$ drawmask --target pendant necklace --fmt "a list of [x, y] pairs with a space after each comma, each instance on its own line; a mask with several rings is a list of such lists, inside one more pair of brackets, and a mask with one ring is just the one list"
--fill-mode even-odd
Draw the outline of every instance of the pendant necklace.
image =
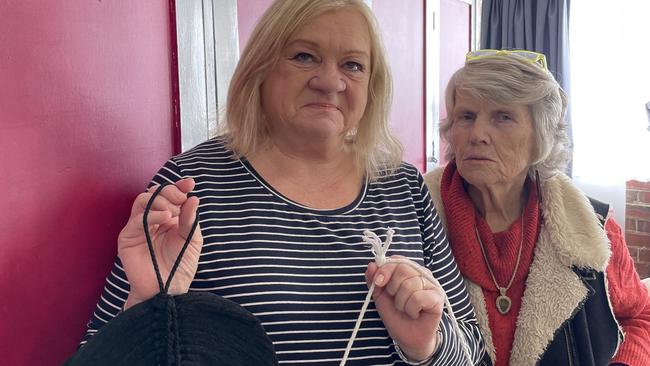
[[506, 287], [499, 286], [489, 262], [482, 242], [476, 224], [475, 226], [475, 230], [478, 241], [484, 260], [493, 281], [500, 294], [496, 299], [496, 308], [502, 315], [506, 315], [510, 311], [512, 303], [511, 298], [507, 296], [507, 292], [511, 287], [517, 272], [521, 257], [523, 245], [524, 229], [524, 215], [522, 212], [521, 235], [519, 250], [514, 270], [509, 282]]

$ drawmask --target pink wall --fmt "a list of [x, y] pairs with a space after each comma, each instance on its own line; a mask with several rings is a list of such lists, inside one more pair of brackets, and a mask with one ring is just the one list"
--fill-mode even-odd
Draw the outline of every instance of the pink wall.
[[170, 1], [2, 0], [0, 15], [0, 165], [2, 172], [0, 183], [0, 294], [0, 364], [28, 366], [58, 365], [74, 351], [84, 330], [116, 252], [115, 238], [128, 216], [132, 199], [141, 191], [157, 168], [174, 152], [174, 142], [170, 9]]
[[[471, 22], [471, 6], [463, 1], [459, 0], [440, 0], [440, 76], [439, 80], [440, 84], [440, 97], [439, 102], [440, 120], [447, 118], [445, 98], [444, 94], [448, 83], [453, 73], [464, 65], [465, 57], [466, 53], [470, 50], [471, 36], [470, 38]], [[447, 163], [444, 152], [446, 145], [442, 140], [439, 146], [440, 166]]]
[[239, 43], [240, 52], [243, 50], [257, 22], [264, 12], [271, 4], [273, 0], [238, 0], [237, 3], [238, 21]]
[[393, 76], [393, 100], [391, 116], [391, 127], [404, 146], [405, 150], [404, 160], [413, 164], [423, 172], [426, 165], [425, 159], [424, 74], [424, 16], [423, 1], [372, 0], [373, 9], [380, 24]]

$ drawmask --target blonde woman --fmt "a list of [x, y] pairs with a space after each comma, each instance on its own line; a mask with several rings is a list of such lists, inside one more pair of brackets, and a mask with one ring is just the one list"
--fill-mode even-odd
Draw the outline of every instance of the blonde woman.
[[[224, 132], [218, 136], [168, 161], [153, 179], [153, 184], [171, 182], [156, 199], [148, 220], [154, 227], [154, 246], [165, 278], [198, 210], [201, 224], [172, 283], [173, 293], [209, 291], [234, 301], [258, 317], [274, 345], [279, 363], [295, 365], [339, 365], [371, 282], [375, 282], [374, 296], [347, 360], [348, 365], [464, 365], [479, 361], [484, 353], [479, 330], [464, 286], [422, 178], [413, 166], [401, 162], [402, 148], [389, 131], [387, 120], [391, 93], [391, 79], [374, 17], [362, 0], [279, 0], [263, 15], [241, 57], [230, 86]], [[156, 295], [157, 287], [141, 225], [143, 209], [152, 191], [137, 197], [130, 219], [118, 239], [118, 258], [89, 327], [88, 338], [123, 308], [127, 309]], [[401, 259], [378, 268], [362, 234], [368, 229], [384, 241], [394, 229], [389, 254]], [[452, 313], [443, 310], [446, 295], [451, 303]], [[454, 317], [461, 332], [452, 331]]]

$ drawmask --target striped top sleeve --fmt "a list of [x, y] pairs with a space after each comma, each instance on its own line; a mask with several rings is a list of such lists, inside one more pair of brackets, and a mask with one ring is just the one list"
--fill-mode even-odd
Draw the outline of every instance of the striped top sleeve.
[[[337, 366], [340, 362], [367, 292], [364, 273], [373, 256], [362, 239], [364, 229], [383, 237], [388, 227], [396, 230], [388, 255], [399, 254], [429, 268], [445, 290], [473, 359], [477, 363], [484, 352], [476, 320], [445, 235], [420, 174], [412, 165], [404, 164], [392, 175], [363, 184], [356, 199], [344, 207], [332, 210], [316, 210], [292, 201], [271, 187], [245, 159], [234, 158], [221, 139], [214, 138], [168, 161], [153, 178], [154, 183], [173, 182], [190, 175], [196, 182], [195, 192], [200, 199], [199, 214], [204, 243], [197, 271], [189, 291], [209, 291], [236, 302], [259, 318], [272, 342], [281, 365]], [[372, 302], [355, 340], [347, 365], [404, 365]], [[119, 313], [129, 293], [129, 284], [118, 258], [109, 275], [95, 311], [91, 318], [82, 345], [105, 324]], [[443, 341], [433, 365], [465, 365], [459, 338], [453, 330], [448, 315], [443, 315], [442, 326]]]
[[478, 364], [484, 355], [485, 351], [483, 342], [475, 315], [464, 284], [462, 276], [456, 264], [441, 221], [434, 207], [422, 177], [418, 174], [419, 190], [422, 199], [420, 205], [424, 217], [428, 217], [432, 219], [423, 221], [431, 223], [422, 229], [425, 234], [425, 266], [431, 270], [433, 275], [441, 284], [446, 293], [462, 334], [458, 335], [454, 332], [449, 315], [444, 312], [440, 327], [443, 342], [432, 365], [466, 364], [459, 336], [463, 336], [469, 347], [470, 355], [474, 364]]

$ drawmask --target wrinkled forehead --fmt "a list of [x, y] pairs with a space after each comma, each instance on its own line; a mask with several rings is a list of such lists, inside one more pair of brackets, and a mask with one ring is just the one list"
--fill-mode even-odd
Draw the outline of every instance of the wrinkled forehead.
[[527, 104], [518, 102], [511, 100], [506, 100], [495, 98], [490, 95], [478, 94], [473, 92], [473, 90], [460, 89], [456, 91], [453, 103], [453, 110], [455, 111], [468, 109], [473, 110], [481, 109], [481, 110], [504, 111], [525, 115], [530, 115], [531, 111], [531, 106]]

